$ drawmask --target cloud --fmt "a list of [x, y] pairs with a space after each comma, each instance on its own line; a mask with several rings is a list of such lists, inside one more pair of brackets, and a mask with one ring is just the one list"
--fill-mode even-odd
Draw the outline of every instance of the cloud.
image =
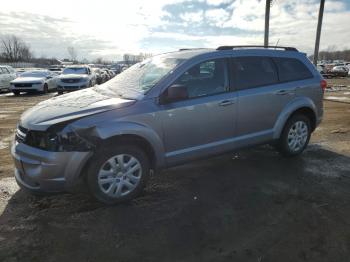
[[[30, 1], [7, 1], [3, 3], [0, 12], [0, 35], [15, 34], [27, 42], [32, 48], [37, 56], [55, 57], [62, 58], [67, 56], [67, 46], [74, 45], [78, 51], [79, 57], [95, 58], [99, 56], [112, 59], [116, 59], [126, 52], [138, 53], [143, 52], [159, 53], [185, 47], [213, 47], [226, 44], [263, 44], [265, 0], [157, 0], [151, 1], [131, 0], [121, 3], [111, 0], [99, 1], [93, 0], [83, 7], [79, 1], [62, 0], [54, 8], [44, 0], [36, 0], [35, 5]], [[278, 40], [280, 45], [292, 45], [305, 52], [312, 53], [316, 32], [316, 28], [319, 4], [319, 0], [278, 0], [273, 2], [271, 10], [270, 33], [270, 43], [275, 44]], [[330, 46], [335, 46], [339, 49], [350, 48], [350, 25], [348, 21], [350, 16], [350, 2], [346, 0], [326, 0], [325, 10], [320, 49], [326, 49]]]
[[36, 56], [54, 57], [63, 58], [68, 56], [67, 51], [67, 46], [75, 46], [79, 57], [83, 57], [88, 56], [106, 48], [110, 47], [109, 42], [98, 40], [91, 36], [87, 35], [79, 35], [68, 29], [72, 27], [72, 21], [68, 19], [56, 18], [47, 16], [13, 12], [7, 13], [0, 12], [0, 28], [2, 28], [0, 36], [10, 35], [15, 34], [28, 43]]
[[[188, 37], [197, 37], [198, 41], [203, 41], [201, 46], [205, 46], [212, 45], [213, 48], [218, 44], [263, 44], [265, 9], [265, 1], [250, 0], [222, 1], [190, 1], [165, 5], [163, 9], [166, 15], [162, 18], [163, 24], [152, 29], [152, 33], [159, 32], [168, 33], [169, 38], [174, 37], [170, 32], [182, 34]], [[288, 1], [274, 1], [271, 9], [270, 30], [270, 44], [275, 44], [295, 46], [304, 52], [312, 53], [315, 39], [319, 4], [319, 0], [292, 0]], [[348, 42], [350, 38], [350, 23], [346, 22], [350, 16], [350, 6], [347, 6], [346, 1], [335, 0], [326, 2], [321, 42], [321, 50], [334, 45], [339, 49], [350, 48], [350, 44]]]

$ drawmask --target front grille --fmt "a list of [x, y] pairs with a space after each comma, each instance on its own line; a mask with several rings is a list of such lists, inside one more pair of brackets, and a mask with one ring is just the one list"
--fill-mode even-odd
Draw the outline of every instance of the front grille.
[[66, 90], [74, 89], [78, 89], [81, 87], [77, 86], [64, 86], [62, 87]]
[[64, 83], [76, 83], [80, 82], [80, 79], [62, 79], [60, 80]]
[[16, 133], [16, 137], [15, 135], [16, 141], [17, 141], [21, 143], [25, 143], [26, 142], [27, 132], [28, 134], [28, 129], [25, 128], [19, 125], [17, 128]]
[[32, 83], [18, 83], [13, 85], [16, 87], [32, 87]]

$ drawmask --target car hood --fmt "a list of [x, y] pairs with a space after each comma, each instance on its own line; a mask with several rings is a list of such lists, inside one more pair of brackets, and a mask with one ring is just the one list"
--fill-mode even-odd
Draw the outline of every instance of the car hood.
[[86, 74], [62, 74], [57, 78], [62, 79], [78, 79], [86, 77], [88, 77], [88, 75]]
[[90, 115], [107, 111], [132, 105], [137, 100], [132, 100], [108, 96], [99, 92], [95, 89], [86, 89], [70, 93], [49, 99], [40, 103], [28, 110], [21, 116], [20, 125], [31, 130], [45, 130], [52, 125]]
[[21, 83], [36, 82], [41, 82], [45, 79], [42, 77], [19, 77], [14, 80], [10, 82], [12, 83]]

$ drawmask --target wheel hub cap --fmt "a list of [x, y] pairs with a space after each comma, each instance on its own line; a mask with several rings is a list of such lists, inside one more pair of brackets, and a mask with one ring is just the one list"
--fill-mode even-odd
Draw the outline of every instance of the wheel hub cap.
[[140, 162], [134, 157], [130, 155], [126, 154], [119, 154], [108, 159], [101, 167], [98, 174], [97, 178], [99, 187], [102, 192], [110, 197], [117, 198], [127, 195], [135, 189], [139, 183], [142, 175], [142, 168]]

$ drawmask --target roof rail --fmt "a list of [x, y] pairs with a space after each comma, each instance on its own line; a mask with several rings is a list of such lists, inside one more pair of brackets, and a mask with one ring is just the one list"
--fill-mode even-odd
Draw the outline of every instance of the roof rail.
[[208, 48], [181, 48], [177, 51], [182, 51], [195, 50], [206, 49]]
[[284, 49], [286, 51], [298, 51], [297, 49], [293, 47], [277, 46], [272, 46], [254, 45], [237, 45], [235, 46], [220, 46], [215, 50], [231, 50], [237, 48], [258, 48], [275, 49]]

